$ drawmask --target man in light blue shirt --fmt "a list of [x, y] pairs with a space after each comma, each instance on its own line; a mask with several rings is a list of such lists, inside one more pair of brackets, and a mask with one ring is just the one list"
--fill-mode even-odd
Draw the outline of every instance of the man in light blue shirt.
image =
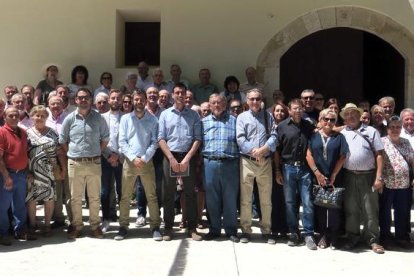
[[241, 242], [246, 243], [250, 241], [251, 228], [252, 222], [252, 199], [253, 185], [255, 178], [257, 183], [262, 214], [261, 226], [262, 238], [270, 244], [274, 244], [275, 240], [271, 236], [271, 212], [272, 206], [271, 202], [272, 182], [272, 177], [271, 152], [275, 152], [276, 148], [276, 132], [274, 127], [274, 119], [265, 109], [261, 108], [262, 100], [262, 93], [257, 89], [252, 89], [247, 94], [247, 102], [250, 109], [244, 112], [237, 117], [236, 130], [237, 143], [240, 149], [241, 156], [240, 169], [240, 197], [241, 209], [240, 222], [242, 231]]
[[[196, 193], [194, 189], [195, 179], [196, 158], [194, 156], [201, 144], [201, 124], [199, 116], [196, 112], [186, 107], [185, 102], [186, 88], [184, 84], [180, 83], [175, 85], [173, 90], [174, 106], [162, 112], [160, 117], [158, 139], [160, 147], [164, 154], [164, 177], [165, 181], [164, 194], [164, 215], [165, 227], [164, 240], [169, 241], [172, 239], [172, 229], [174, 222], [174, 200], [177, 184], [183, 185], [187, 211], [188, 227], [188, 235], [194, 240], [199, 241], [203, 238], [196, 233], [197, 217]], [[188, 172], [188, 175], [183, 176], [173, 177], [172, 174], [180, 175]]]
[[75, 95], [75, 101], [78, 106], [77, 110], [68, 115], [65, 119], [62, 126], [62, 131], [60, 135], [59, 142], [67, 153], [68, 159], [68, 168], [69, 184], [71, 192], [71, 206], [73, 217], [71, 231], [68, 231], [68, 239], [75, 239], [80, 237], [83, 226], [82, 215], [82, 198], [86, 185], [88, 194], [90, 214], [91, 235], [96, 238], [103, 238], [103, 234], [99, 226], [100, 222], [99, 214], [100, 206], [101, 182], [101, 153], [107, 146], [109, 139], [109, 130], [104, 120], [98, 112], [92, 110], [92, 93], [86, 88], [80, 88]]
[[124, 115], [121, 119], [119, 133], [119, 144], [121, 153], [126, 157], [123, 166], [122, 193], [120, 204], [120, 216], [119, 220], [120, 228], [117, 235], [115, 236], [115, 240], [123, 240], [127, 234], [129, 223], [129, 201], [133, 192], [137, 176], [140, 176], [142, 184], [144, 188], [147, 199], [150, 216], [150, 226], [154, 240], [161, 241], [162, 237], [159, 230], [160, 224], [160, 215], [156, 192], [155, 177], [155, 171], [152, 159], [158, 146], [157, 142], [158, 126], [157, 118], [149, 113], [145, 108], [147, 100], [145, 92], [135, 91], [132, 95], [134, 108], [134, 112]]

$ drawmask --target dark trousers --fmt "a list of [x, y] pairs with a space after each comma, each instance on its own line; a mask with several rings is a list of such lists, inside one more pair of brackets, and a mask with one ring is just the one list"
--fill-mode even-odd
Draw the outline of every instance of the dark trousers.
[[394, 209], [394, 215], [395, 237], [396, 240], [410, 240], [409, 232], [407, 231], [410, 227], [410, 214], [412, 202], [412, 188], [400, 189], [389, 189], [384, 187], [383, 192], [380, 196], [380, 214], [379, 218], [380, 228], [380, 234], [381, 240], [391, 239], [392, 237], [390, 229], [391, 229], [391, 212], [392, 206]]
[[271, 225], [272, 233], [275, 234], [279, 233], [284, 234], [288, 233], [288, 229], [286, 217], [286, 209], [284, 193], [283, 186], [278, 184], [274, 181], [272, 189], [272, 210], [271, 221], [272, 221]]
[[327, 208], [315, 205], [314, 207], [315, 209], [316, 219], [318, 231], [320, 231], [321, 236], [325, 235], [326, 236], [330, 239], [334, 240], [335, 241], [337, 239], [341, 221], [341, 209]]
[[[121, 199], [122, 183], [122, 164], [119, 162], [118, 166], [112, 167], [110, 163], [103, 157], [101, 159], [102, 174], [101, 175], [101, 195], [102, 217], [105, 220], [109, 220], [111, 215], [110, 196], [111, 192], [115, 189], [114, 181], [116, 184], [116, 190], [119, 201]], [[116, 215], [116, 210], [115, 213]]]
[[[195, 173], [196, 165], [195, 158], [192, 158], [189, 165], [189, 176], [185, 177], [182, 177], [183, 185], [183, 192], [182, 196], [185, 196], [186, 201], [187, 213], [188, 229], [192, 230], [196, 228], [197, 222], [197, 200], [195, 189]], [[164, 168], [164, 198], [163, 202], [164, 210], [164, 215], [165, 229], [172, 229], [174, 222], [175, 213], [174, 212], [174, 205], [175, 197], [177, 189], [177, 177], [170, 177], [170, 164], [168, 159], [164, 158], [163, 166]], [[181, 162], [185, 155], [186, 154], [179, 154], [173, 153], [174, 157], [176, 158], [177, 162]]]

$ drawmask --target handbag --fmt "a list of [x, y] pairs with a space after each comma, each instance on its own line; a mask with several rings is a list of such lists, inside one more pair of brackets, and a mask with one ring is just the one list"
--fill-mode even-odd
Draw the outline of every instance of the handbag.
[[333, 208], [338, 209], [342, 208], [343, 201], [344, 197], [345, 188], [337, 188], [333, 186], [323, 187], [318, 185], [314, 185], [313, 191], [314, 195], [314, 203], [315, 205], [327, 208]]

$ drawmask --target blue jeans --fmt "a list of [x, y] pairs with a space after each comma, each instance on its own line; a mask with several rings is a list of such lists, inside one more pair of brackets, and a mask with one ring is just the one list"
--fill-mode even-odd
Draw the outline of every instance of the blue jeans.
[[314, 234], [314, 211], [313, 202], [311, 201], [312, 181], [310, 170], [305, 166], [295, 166], [284, 164], [283, 167], [284, 187], [284, 191], [286, 206], [286, 212], [288, 228], [290, 233], [298, 233], [297, 203], [296, 198], [297, 193], [299, 193], [302, 203], [303, 209], [302, 222], [304, 229], [304, 235], [306, 236]]
[[8, 210], [11, 205], [12, 211], [15, 222], [15, 226], [14, 231], [17, 233], [23, 232], [26, 228], [26, 224], [27, 214], [25, 202], [27, 185], [26, 179], [27, 175], [27, 171], [21, 171], [17, 173], [9, 171], [9, 174], [13, 181], [13, 188], [10, 190], [6, 190], [4, 187], [4, 182], [3, 177], [4, 176], [0, 175], [0, 235], [7, 235], [9, 228], [9, 223]]
[[204, 157], [204, 186], [206, 198], [207, 209], [210, 219], [210, 226], [209, 230], [211, 233], [218, 234], [221, 232], [221, 217], [223, 214], [223, 226], [227, 236], [234, 235], [237, 233], [237, 198], [239, 191], [239, 159], [217, 160], [210, 160]]
[[111, 192], [114, 188], [114, 179], [116, 184], [116, 191], [118, 196], [118, 200], [122, 199], [121, 198], [122, 184], [122, 165], [119, 161], [118, 167], [112, 167], [110, 163], [103, 157], [101, 159], [102, 174], [101, 177], [101, 194], [102, 216], [103, 220], [109, 220], [111, 214], [110, 209], [110, 196]]

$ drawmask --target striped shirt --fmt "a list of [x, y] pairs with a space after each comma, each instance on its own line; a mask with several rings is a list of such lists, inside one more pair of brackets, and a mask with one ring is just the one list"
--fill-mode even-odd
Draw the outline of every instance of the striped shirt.
[[[352, 128], [346, 127], [341, 132], [345, 137], [348, 144], [349, 150], [344, 166], [345, 169], [360, 171], [373, 170], [376, 168], [376, 164], [374, 154], [369, 143], [362, 137], [356, 133]], [[384, 147], [381, 141], [379, 132], [375, 128], [361, 124], [357, 131], [358, 131], [369, 140], [375, 151], [380, 151], [384, 149]]]
[[228, 158], [237, 158], [239, 155], [239, 150], [237, 145], [236, 136], [236, 118], [228, 113], [223, 114], [219, 119], [212, 114], [202, 119], [203, 146], [202, 152], [205, 157]]

